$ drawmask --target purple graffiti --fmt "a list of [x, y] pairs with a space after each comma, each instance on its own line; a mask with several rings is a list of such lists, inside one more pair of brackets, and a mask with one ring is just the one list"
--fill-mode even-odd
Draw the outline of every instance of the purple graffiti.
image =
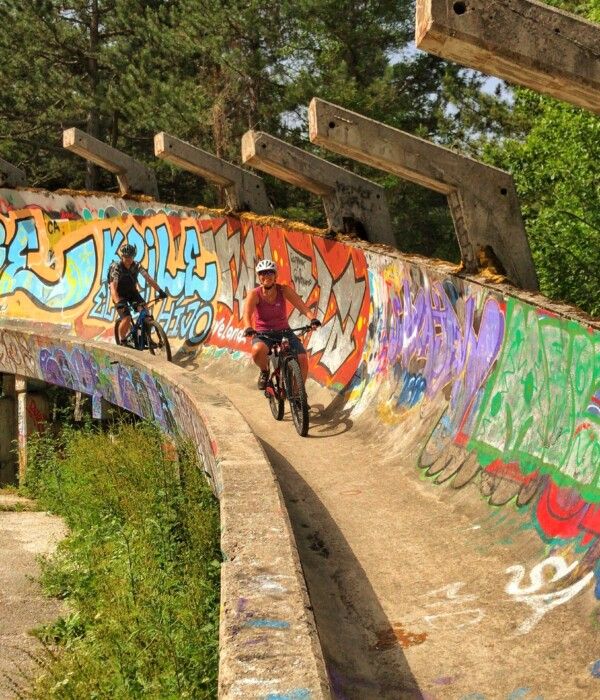
[[98, 382], [98, 368], [96, 362], [88, 353], [77, 348], [71, 353], [70, 364], [73, 369], [73, 374], [77, 379], [79, 384], [79, 388], [86, 393], [92, 394]]
[[392, 312], [386, 340], [381, 346], [386, 347], [384, 361], [389, 367], [399, 362], [403, 369], [413, 375], [420, 375], [426, 382], [425, 395], [432, 397], [449, 384], [454, 382], [454, 394], [468, 397], [469, 403], [499, 352], [504, 332], [504, 315], [498, 302], [491, 297], [486, 300], [478, 330], [475, 330], [475, 299], [467, 296], [464, 300], [463, 320], [461, 322], [443, 284], [436, 282], [419, 289], [413, 297], [409, 280], [404, 280], [402, 298], [395, 296], [391, 299]]

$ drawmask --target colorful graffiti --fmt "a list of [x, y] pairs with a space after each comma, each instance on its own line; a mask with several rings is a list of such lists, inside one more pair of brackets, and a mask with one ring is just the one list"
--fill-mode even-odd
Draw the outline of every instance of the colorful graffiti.
[[599, 437], [600, 333], [574, 321], [558, 317], [513, 298], [503, 298], [457, 279], [439, 277], [413, 265], [368, 254], [367, 261], [371, 301], [368, 330], [360, 366], [346, 396], [355, 416], [374, 407], [387, 426], [381, 430], [391, 448], [405, 455], [417, 450], [419, 466], [438, 484], [447, 482], [457, 489], [475, 481], [492, 504], [529, 504], [532, 524], [546, 543], [558, 546], [573, 545], [573, 552], [586, 553], [576, 570], [580, 581], [588, 581], [594, 569], [600, 578], [595, 551], [600, 539], [600, 442]]
[[[145, 205], [109, 198], [0, 191], [0, 317], [60, 323], [82, 338], [112, 338], [113, 315], [106, 282], [107, 269], [124, 239], [137, 246], [139, 259], [170, 297], [154, 311], [178, 350], [193, 352], [207, 346], [247, 356], [248, 342], [243, 336], [242, 311], [247, 292], [255, 285], [255, 261], [268, 256], [278, 263], [280, 280], [293, 286], [324, 324], [305, 339], [312, 378], [345, 396], [347, 410], [355, 417], [368, 410], [381, 420], [381, 435], [398, 454], [415, 454], [426, 478], [458, 488], [475, 482], [492, 505], [514, 504], [530, 509], [532, 524], [546, 544], [576, 548], [581, 578], [594, 569], [600, 533], [600, 332], [574, 320], [559, 317], [524, 301], [427, 267], [248, 216], [240, 218], [156, 204]], [[75, 351], [69, 356], [42, 357], [47, 374], [88, 393], [99, 378]], [[150, 406], [167, 420], [161, 395], [139, 389], [145, 380], [132, 376], [118, 378], [112, 389], [136, 413]], [[0, 352], [24, 364], [32, 362], [16, 348], [0, 344]], [[290, 309], [290, 325], [302, 325], [301, 315]]]
[[[39, 207], [17, 209], [0, 197], [0, 202], [0, 247], [0, 316], [66, 324], [81, 337], [110, 339], [115, 316], [106, 279], [110, 265], [125, 239], [137, 247], [137, 259], [170, 297], [154, 308], [154, 314], [176, 346], [190, 352], [202, 344], [248, 352], [248, 341], [243, 335], [242, 312], [247, 291], [256, 285], [254, 269], [258, 258], [271, 256], [279, 263], [279, 280], [294, 285], [308, 304], [318, 310], [323, 326], [306, 339], [313, 376], [322, 383], [341, 389], [353, 376], [361, 354], [366, 330], [369, 299], [364, 253], [341, 244], [254, 222], [182, 210], [169, 214], [148, 209], [143, 216], [107, 206], [98, 211], [98, 218], [91, 221], [73, 207], [73, 200], [57, 211], [48, 212]], [[295, 311], [289, 315], [292, 326], [305, 323]]]
[[477, 450], [480, 463], [485, 466], [498, 459], [505, 463], [518, 462], [524, 474], [549, 473], [555, 485], [575, 487], [587, 500], [600, 501], [600, 421], [594, 411], [588, 410], [600, 382], [600, 335], [576, 323], [560, 319], [510, 298], [507, 307], [507, 330], [502, 354], [487, 386], [468, 448]]

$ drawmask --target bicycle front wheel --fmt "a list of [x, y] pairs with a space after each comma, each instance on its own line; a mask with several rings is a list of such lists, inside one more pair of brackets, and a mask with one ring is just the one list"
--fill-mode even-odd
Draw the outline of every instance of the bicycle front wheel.
[[272, 378], [272, 386], [267, 389], [267, 393], [271, 412], [276, 421], [280, 421], [283, 419], [285, 407], [284, 400], [281, 396], [282, 394], [280, 384], [280, 373], [275, 373]]
[[117, 320], [115, 321], [114, 328], [114, 335], [115, 343], [116, 345], [120, 345], [119, 327], [121, 319], [120, 317], [117, 317]]
[[286, 391], [288, 398], [295, 428], [300, 436], [306, 436], [308, 432], [309, 422], [309, 416], [307, 396], [299, 364], [295, 357], [287, 361], [285, 374], [286, 382]]
[[145, 325], [146, 343], [149, 350], [152, 355], [161, 356], [171, 362], [172, 356], [169, 341], [162, 327], [154, 320], [147, 320]]

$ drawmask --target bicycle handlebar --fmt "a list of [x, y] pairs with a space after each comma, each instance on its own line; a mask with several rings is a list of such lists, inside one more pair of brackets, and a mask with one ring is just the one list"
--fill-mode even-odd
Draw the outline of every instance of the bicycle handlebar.
[[292, 332], [299, 334], [307, 332], [313, 329], [311, 325], [301, 326], [303, 327], [294, 328], [290, 328], [279, 330], [275, 330], [255, 331], [254, 335], [261, 336], [274, 337], [278, 335], [281, 335]]
[[142, 304], [146, 306], [149, 306], [157, 302], [162, 300], [160, 296], [158, 296], [148, 301], [140, 302], [124, 300], [117, 302], [116, 306], [127, 306], [132, 307], [135, 311], [135, 307], [140, 303], [144, 303]]

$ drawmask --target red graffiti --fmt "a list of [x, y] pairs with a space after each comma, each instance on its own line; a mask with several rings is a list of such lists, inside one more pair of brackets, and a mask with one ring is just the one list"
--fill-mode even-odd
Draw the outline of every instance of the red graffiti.
[[27, 403], [27, 414], [30, 416], [34, 423], [34, 426], [37, 431], [41, 431], [47, 421], [47, 417], [43, 414], [35, 402], [34, 399], [30, 399]]
[[540, 496], [537, 505], [536, 515], [543, 534], [550, 538], [569, 539], [581, 536], [581, 546], [587, 546], [596, 538], [600, 536], [600, 504], [591, 504], [581, 499], [575, 490], [567, 488], [561, 488], [550, 481]]
[[[307, 305], [315, 310], [323, 325], [318, 331], [302, 338], [308, 352], [311, 375], [322, 384], [344, 386], [350, 382], [359, 364], [367, 331], [370, 300], [366, 260], [362, 251], [336, 242], [275, 226], [269, 226], [250, 221], [229, 218], [201, 220], [197, 223], [204, 232], [203, 243], [214, 246], [221, 268], [221, 285], [216, 317], [207, 344], [245, 352], [249, 352], [249, 344], [243, 336], [242, 316], [244, 301], [249, 291], [256, 286], [255, 264], [260, 258], [269, 257], [278, 265], [278, 281], [291, 285], [304, 300]], [[303, 325], [306, 320], [289, 306], [288, 316], [291, 327]]]

